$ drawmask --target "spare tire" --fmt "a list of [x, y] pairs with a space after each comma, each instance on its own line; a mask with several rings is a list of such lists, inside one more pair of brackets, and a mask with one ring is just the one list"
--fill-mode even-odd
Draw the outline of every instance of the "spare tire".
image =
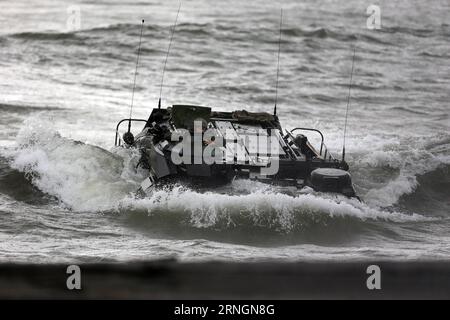
[[324, 192], [334, 192], [341, 193], [345, 195], [350, 197], [355, 195], [351, 179], [351, 176], [348, 172], [341, 169], [331, 168], [319, 168], [312, 171], [310, 175], [311, 186], [312, 186], [314, 190]]

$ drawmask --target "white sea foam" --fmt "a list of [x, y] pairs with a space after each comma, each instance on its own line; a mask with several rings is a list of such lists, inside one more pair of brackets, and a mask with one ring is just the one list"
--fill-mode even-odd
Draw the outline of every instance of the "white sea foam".
[[110, 209], [126, 195], [136, 189], [136, 184], [130, 175], [125, 172], [127, 159], [109, 152], [103, 149], [64, 138], [51, 129], [51, 124], [41, 121], [35, 121], [31, 119], [25, 123], [17, 138], [17, 146], [12, 163], [12, 167], [24, 172], [39, 189], [58, 198], [63, 204], [73, 209], [82, 211], [87, 210], [97, 211]]
[[428, 147], [430, 140], [436, 140], [439, 147], [441, 142], [446, 143], [440, 137], [423, 137], [420, 139], [406, 139], [396, 146], [386, 145], [382, 149], [367, 153], [358, 161], [357, 166], [362, 168], [369, 167], [382, 169], [386, 168], [395, 169], [390, 178], [379, 186], [368, 191], [364, 198], [369, 203], [381, 207], [386, 207], [391, 206], [398, 202], [401, 196], [414, 192], [418, 186], [417, 177], [431, 171], [436, 170], [439, 166], [450, 164], [450, 156], [440, 152], [436, 152]]
[[147, 210], [150, 215], [156, 212], [164, 212], [169, 215], [173, 213], [182, 213], [188, 216], [191, 225], [200, 228], [206, 228], [221, 225], [236, 225], [244, 218], [251, 221], [255, 225], [261, 225], [278, 228], [282, 231], [290, 231], [303, 222], [320, 222], [321, 218], [354, 218], [362, 220], [381, 220], [397, 222], [432, 220], [423, 216], [416, 214], [409, 215], [397, 212], [389, 212], [373, 208], [355, 199], [349, 199], [342, 197], [324, 198], [317, 194], [307, 194], [295, 196], [264, 190], [255, 190], [248, 194], [227, 195], [210, 192], [200, 193], [180, 187], [176, 187], [171, 190], [161, 190], [154, 193], [148, 198], [142, 199], [126, 198], [121, 203], [121, 208]]

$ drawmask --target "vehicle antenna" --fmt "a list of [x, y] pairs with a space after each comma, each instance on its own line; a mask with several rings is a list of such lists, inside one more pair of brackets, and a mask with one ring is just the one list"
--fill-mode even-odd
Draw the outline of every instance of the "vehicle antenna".
[[171, 31], [171, 35], [168, 48], [167, 51], [163, 68], [161, 82], [160, 87], [160, 91], [158, 105], [158, 109], [162, 108], [161, 107], [161, 100], [162, 92], [164, 77], [166, 66], [170, 51], [171, 46], [173, 39], [178, 18], [181, 7], [181, 1], [180, 1], [174, 25], [173, 26]]
[[131, 102], [130, 109], [129, 121], [128, 128], [128, 133], [130, 133], [131, 127], [132, 114], [134, 98], [135, 88], [136, 84], [136, 80], [138, 69], [138, 68], [140, 53], [141, 44], [143, 31], [144, 20], [142, 20], [141, 27], [140, 37], [137, 55], [136, 67], [135, 69], [134, 80], [133, 85]]
[[278, 50], [277, 65], [276, 84], [275, 100], [274, 111], [274, 115], [278, 114], [277, 113], [277, 106], [278, 92], [279, 74], [280, 56], [281, 46], [282, 26], [283, 13], [283, 9], [281, 7], [280, 12], [280, 24], [279, 33]]
[[354, 65], [356, 50], [356, 44], [353, 49], [353, 52], [352, 65], [350, 78], [348, 96], [346, 109], [345, 120], [344, 129], [343, 142], [342, 161], [343, 163], [345, 159], [345, 152], [346, 132], [347, 126], [348, 114], [349, 108], [351, 95], [352, 81], [353, 73], [354, 69]]

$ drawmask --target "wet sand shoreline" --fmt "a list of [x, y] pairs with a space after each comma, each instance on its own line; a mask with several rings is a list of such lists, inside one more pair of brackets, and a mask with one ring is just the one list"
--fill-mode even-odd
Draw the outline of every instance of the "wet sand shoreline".
[[[354, 262], [261, 262], [248, 263], [228, 262], [195, 262], [183, 263], [172, 260], [117, 263], [98, 263], [80, 264], [81, 274], [81, 290], [67, 290], [66, 281], [70, 274], [66, 273], [68, 264], [18, 264], [6, 263], [0, 264], [0, 298], [5, 299], [446, 299], [450, 298], [450, 261], [378, 262], [374, 261]], [[381, 290], [369, 290], [366, 284], [367, 278], [371, 275], [366, 273], [368, 265], [379, 265], [381, 272]]]

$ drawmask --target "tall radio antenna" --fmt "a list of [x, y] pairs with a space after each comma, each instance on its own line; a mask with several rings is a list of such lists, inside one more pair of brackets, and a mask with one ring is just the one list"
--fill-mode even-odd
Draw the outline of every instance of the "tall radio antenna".
[[133, 106], [135, 89], [136, 83], [137, 71], [138, 73], [138, 68], [140, 53], [141, 44], [143, 31], [144, 20], [142, 20], [141, 27], [140, 37], [137, 55], [137, 59], [136, 64], [134, 78], [132, 93], [131, 103], [130, 108], [129, 121], [128, 128], [128, 132], [130, 132], [131, 128], [131, 123]]
[[274, 115], [276, 115], [277, 111], [277, 106], [278, 92], [279, 74], [280, 56], [281, 46], [282, 26], [283, 14], [283, 10], [281, 7], [280, 12], [280, 22], [279, 33], [278, 50], [277, 65], [276, 84], [275, 100], [274, 111]]
[[178, 18], [181, 7], [181, 1], [180, 1], [176, 17], [175, 22], [173, 26], [171, 31], [171, 35], [168, 48], [167, 51], [163, 68], [161, 81], [160, 88], [159, 98], [158, 105], [158, 109], [162, 108], [161, 107], [161, 100], [163, 84], [165, 71], [168, 58], [170, 51], [171, 46], [173, 39]]
[[356, 44], [353, 49], [352, 67], [351, 70], [348, 95], [346, 110], [345, 119], [344, 129], [343, 142], [342, 161], [343, 162], [344, 162], [345, 156], [345, 152], [346, 132], [347, 126], [348, 114], [349, 108], [351, 95], [352, 81], [353, 73], [354, 69], [354, 65], [356, 50]]

